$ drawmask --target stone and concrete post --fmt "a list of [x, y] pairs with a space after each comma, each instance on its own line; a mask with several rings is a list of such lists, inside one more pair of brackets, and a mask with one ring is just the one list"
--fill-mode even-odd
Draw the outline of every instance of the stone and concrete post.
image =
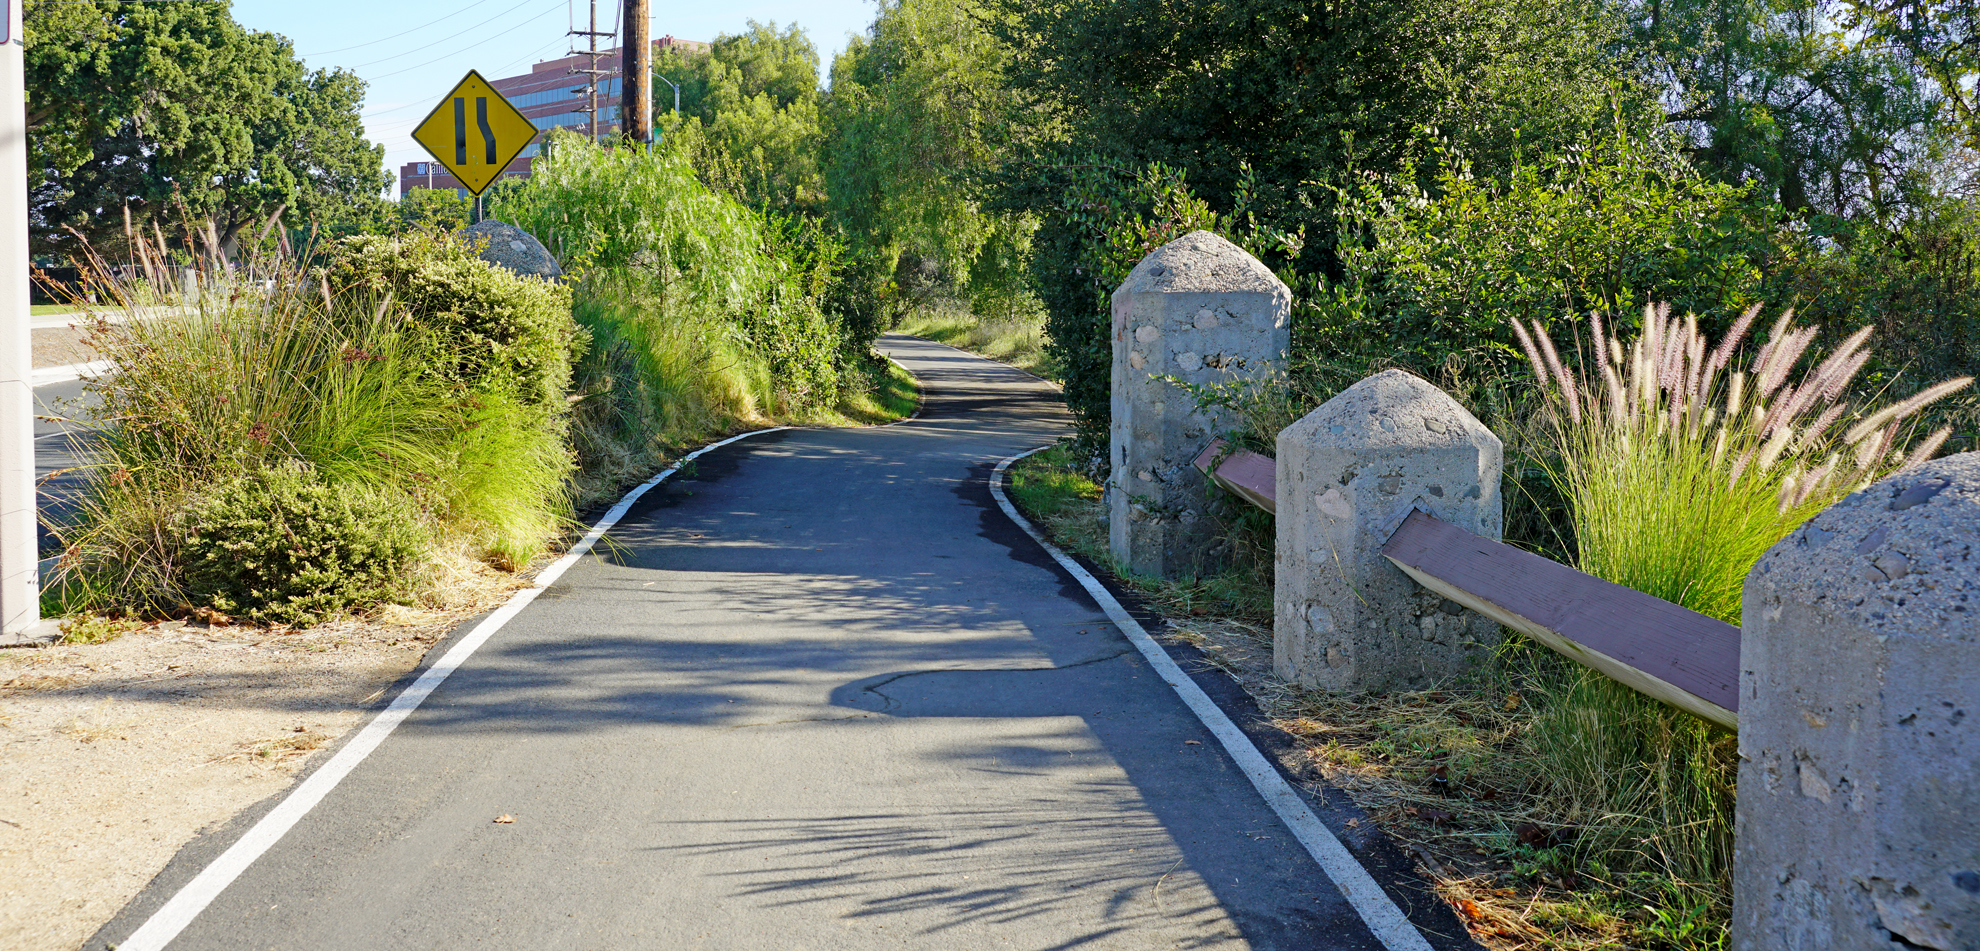
[[1404, 371], [1390, 370], [1360, 381], [1278, 434], [1276, 457], [1276, 577], [1274, 640], [1275, 670], [1283, 679], [1336, 693], [1380, 691], [1426, 685], [1464, 670], [1498, 642], [1498, 624], [1425, 590], [1380, 554], [1381, 546], [1411, 510], [1419, 509], [1470, 532], [1496, 541], [1502, 534], [1501, 478], [1503, 447], [1499, 438], [1441, 389]]
[[1855, 951], [1927, 948], [1948, 951], [1980, 948], [1980, 453], [1966, 453], [1915, 466], [1838, 502], [1771, 549], [1746, 578], [1742, 608], [1741, 693], [1732, 947], [1741, 951]]
[[1290, 348], [1290, 290], [1257, 259], [1225, 239], [1199, 230], [1168, 243], [1143, 259], [1112, 296], [1112, 409], [1108, 506], [1111, 549], [1134, 573], [1165, 577], [1203, 574], [1216, 567], [1214, 526], [1205, 516], [1205, 478], [1191, 464], [1223, 421], [1199, 412], [1189, 393], [1162, 378], [1169, 375], [1196, 384], [1264, 376]]

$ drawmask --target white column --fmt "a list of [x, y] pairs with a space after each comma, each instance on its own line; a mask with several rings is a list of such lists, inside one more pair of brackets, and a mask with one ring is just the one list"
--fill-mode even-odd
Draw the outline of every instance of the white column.
[[24, 634], [39, 623], [34, 469], [32, 366], [27, 228], [27, 157], [21, 0], [1, 0], [5, 5], [5, 36], [0, 48], [0, 642]]

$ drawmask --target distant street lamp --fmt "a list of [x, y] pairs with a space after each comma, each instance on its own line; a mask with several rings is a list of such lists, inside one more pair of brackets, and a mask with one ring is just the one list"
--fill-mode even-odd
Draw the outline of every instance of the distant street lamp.
[[678, 116], [680, 112], [680, 86], [663, 76], [659, 76], [656, 72], [655, 76], [664, 82], [666, 82], [674, 89], [674, 113]]

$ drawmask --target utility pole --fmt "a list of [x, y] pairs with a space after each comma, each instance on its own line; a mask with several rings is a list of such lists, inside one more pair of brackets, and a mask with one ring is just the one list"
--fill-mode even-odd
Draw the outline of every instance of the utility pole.
[[623, 0], [623, 40], [621, 47], [623, 76], [620, 116], [620, 128], [628, 140], [644, 144], [652, 143], [651, 104], [651, 50], [649, 0]]
[[[591, 140], [595, 145], [599, 140], [598, 115], [598, 77], [606, 71], [598, 70], [598, 58], [600, 54], [597, 43], [597, 37], [611, 35], [597, 31], [597, 0], [590, 0], [590, 22], [588, 31], [571, 31], [566, 35], [585, 35], [588, 39], [589, 69], [569, 69], [568, 74], [587, 74], [589, 130]], [[573, 90], [573, 94], [579, 94], [578, 90]]]
[[27, 171], [22, 0], [5, 0], [0, 39], [0, 643], [18, 642], [40, 623], [34, 445], [33, 440], [32, 338], [30, 309], [27, 195]]

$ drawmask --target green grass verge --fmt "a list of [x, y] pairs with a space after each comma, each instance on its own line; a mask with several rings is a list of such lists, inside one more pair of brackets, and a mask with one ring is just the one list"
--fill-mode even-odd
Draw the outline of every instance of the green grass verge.
[[[1009, 468], [1010, 490], [1015, 503], [1049, 531], [1056, 542], [1108, 570], [1166, 609], [1194, 617], [1225, 617], [1253, 624], [1271, 622], [1272, 600], [1269, 549], [1262, 565], [1256, 557], [1239, 557], [1236, 565], [1216, 575], [1200, 578], [1165, 579], [1133, 574], [1111, 553], [1100, 488], [1080, 469], [1072, 443], [1063, 443], [1028, 457]], [[1246, 507], [1224, 510], [1238, 525], [1231, 526], [1242, 547], [1257, 535], [1258, 527]]]
[[1045, 349], [1044, 318], [1042, 314], [1025, 315], [1009, 318], [985, 318], [971, 312], [961, 302], [945, 301], [924, 307], [901, 321], [895, 328], [898, 332], [933, 340], [1015, 366], [1047, 379], [1060, 380], [1063, 372]]
[[897, 421], [913, 414], [919, 406], [921, 397], [918, 380], [902, 366], [884, 358], [876, 358], [855, 367], [849, 375], [848, 385], [831, 412], [831, 421], [851, 425], [877, 425]]

